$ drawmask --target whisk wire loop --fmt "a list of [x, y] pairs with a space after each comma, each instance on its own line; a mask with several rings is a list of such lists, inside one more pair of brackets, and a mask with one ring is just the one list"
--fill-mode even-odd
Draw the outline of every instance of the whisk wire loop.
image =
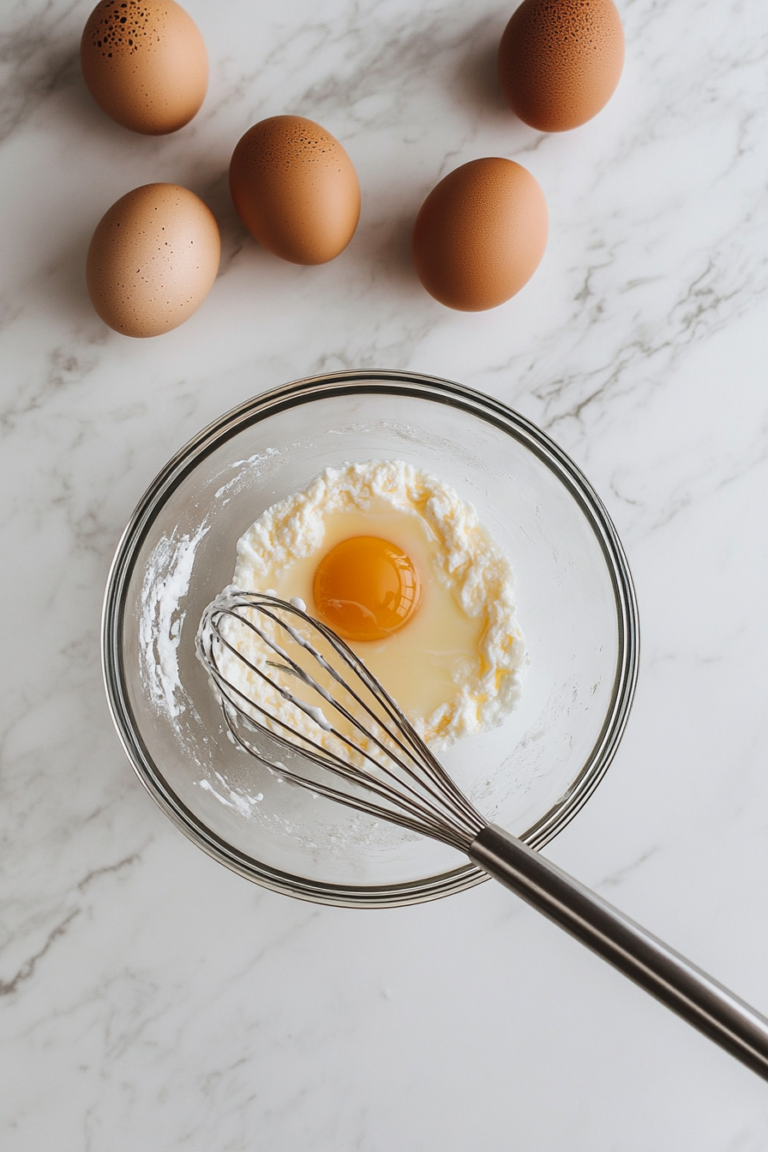
[[[198, 635], [198, 654], [206, 666], [220, 698], [228, 730], [236, 744], [260, 762], [293, 783], [375, 817], [385, 819], [465, 850], [486, 823], [442, 768], [391, 697], [339, 637], [296, 605], [287, 603], [271, 595], [228, 589], [205, 611]], [[226, 672], [225, 654], [239, 674], [245, 669], [290, 705], [295, 706], [352, 756], [341, 755], [296, 727], [293, 722], [258, 701], [252, 687], [240, 688]], [[348, 792], [267, 757], [243, 732], [255, 727], [281, 745], [365, 793]], [[307, 703], [279, 681], [276, 673], [290, 674], [348, 725], [352, 732], [343, 732], [316, 705]], [[330, 691], [287, 650], [296, 645], [331, 681]], [[344, 674], [318, 650], [318, 639], [327, 644], [345, 669]], [[252, 639], [248, 645], [232, 643], [232, 628], [244, 627]], [[264, 629], [263, 620], [271, 621], [276, 636]], [[285, 618], [294, 617], [302, 632]], [[277, 658], [264, 660], [264, 649]], [[345, 702], [332, 689], [345, 693]]]
[[[330, 799], [357, 810], [397, 824], [423, 835], [430, 835], [460, 850], [466, 850], [466, 845], [460, 838], [447, 833], [442, 826], [422, 812], [419, 819], [412, 819], [393, 808], [360, 799], [334, 788], [319, 779], [311, 785], [313, 791]], [[241, 738], [227, 708], [224, 713], [228, 729], [236, 743], [245, 751], [272, 771], [279, 769], [280, 777], [300, 786], [308, 786], [305, 779], [284, 765], [269, 760]], [[366, 787], [387, 799], [390, 795], [387, 790], [377, 788], [375, 784], [366, 783]], [[307, 758], [325, 768], [324, 762], [306, 751]], [[339, 762], [339, 774], [344, 776], [344, 765]], [[419, 811], [413, 806], [413, 812]], [[359, 782], [352, 778], [353, 783]]]
[[[220, 691], [231, 706], [239, 709], [229, 694], [233, 690], [250, 707], [259, 712], [291, 734], [291, 739], [284, 743], [290, 748], [297, 738], [315, 753], [304, 752], [322, 766], [327, 766], [326, 761], [332, 760], [337, 771], [348, 779], [391, 799], [392, 795], [369, 777], [301, 733], [294, 730], [278, 716], [274, 716], [237, 688], [225, 682], [217, 669], [215, 676]], [[408, 775], [416, 778], [411, 768], [374, 736], [366, 731], [349, 711], [344, 708], [298, 666], [283, 649], [250, 622], [231, 612], [221, 614], [233, 616], [249, 628], [273, 650], [288, 662], [288, 670], [299, 676], [304, 683], [315, 690], [361, 732], [370, 739]], [[387, 768], [386, 764], [373, 757], [329, 724], [327, 730], [352, 750], [362, 755], [394, 782], [405, 788], [412, 798], [400, 796], [400, 802], [416, 815], [420, 810], [419, 802], [423, 799], [418, 791]], [[290, 702], [295, 703], [312, 719], [316, 719], [314, 708], [296, 699], [268, 676], [256, 665], [236, 649], [221, 632], [218, 623], [214, 620], [214, 632], [223, 645], [232, 653], [238, 655], [249, 669], [278, 690], [281, 696]], [[356, 696], [361, 705], [376, 720], [374, 713]], [[279, 625], [283, 623], [270, 613], [264, 612]], [[244, 741], [237, 740], [241, 747], [248, 748]], [[435, 789], [427, 789], [438, 799]], [[316, 754], [321, 752], [321, 760]], [[334, 792], [335, 797], [341, 794]]]

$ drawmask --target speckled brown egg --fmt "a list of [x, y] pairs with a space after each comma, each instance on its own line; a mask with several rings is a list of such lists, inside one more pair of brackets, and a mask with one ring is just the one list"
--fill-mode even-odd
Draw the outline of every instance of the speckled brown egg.
[[298, 116], [283, 115], [265, 119], [249, 129], [236, 145], [230, 164], [229, 179], [232, 198], [239, 217], [252, 236], [265, 247], [283, 259], [300, 265], [316, 265], [332, 260], [347, 246], [356, 229], [360, 212], [360, 189], [354, 166], [341, 144], [326, 130], [312, 121]]
[[215, 218], [204, 202], [187, 189], [173, 184], [157, 183], [136, 188], [113, 204], [96, 227], [88, 253], [86, 268], [87, 287], [94, 307], [104, 322], [120, 333], [135, 337], [156, 336], [179, 326], [191, 316], [205, 299], [216, 278], [220, 257], [220, 234]]
[[194, 20], [173, 0], [102, 0], [92, 12], [86, 24], [81, 41], [81, 63], [85, 82], [97, 104], [118, 123], [136, 132], [155, 135], [173, 132], [187, 124], [197, 113], [205, 96], [208, 80], [208, 61], [205, 45]]
[[461, 311], [478, 311], [496, 307], [517, 293], [534, 273], [544, 253], [548, 230], [548, 214], [544, 194], [534, 177], [520, 165], [505, 158], [486, 158], [470, 162], [453, 171], [434, 188], [423, 204], [415, 224], [413, 238], [413, 256], [419, 278], [429, 293], [444, 305]]
[[593, 118], [609, 100], [619, 82], [624, 60], [624, 38], [620, 17], [612, 0], [524, 0], [507, 25], [500, 44], [498, 62], [501, 87], [513, 111], [527, 124], [541, 131], [554, 132], [575, 128]]

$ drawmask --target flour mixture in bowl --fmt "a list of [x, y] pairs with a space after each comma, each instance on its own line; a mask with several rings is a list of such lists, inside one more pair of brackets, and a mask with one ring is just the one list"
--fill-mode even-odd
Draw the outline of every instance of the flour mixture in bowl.
[[[305, 488], [267, 509], [238, 542], [234, 586], [302, 601], [309, 613], [335, 630], [372, 671], [434, 750], [445, 749], [462, 737], [497, 727], [516, 706], [527, 661], [524, 639], [516, 618], [512, 566], [479, 521], [473, 508], [445, 483], [403, 461], [374, 461], [327, 468]], [[249, 674], [239, 658], [222, 656], [221, 670], [256, 701], [267, 689], [259, 675]], [[241, 632], [237, 647], [248, 658], [243, 646], [257, 642]], [[303, 720], [317, 739], [317, 729], [306, 716]]]

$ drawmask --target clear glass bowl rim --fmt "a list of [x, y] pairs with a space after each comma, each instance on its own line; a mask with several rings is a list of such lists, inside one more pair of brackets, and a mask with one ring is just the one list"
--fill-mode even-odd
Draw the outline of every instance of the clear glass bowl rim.
[[384, 394], [426, 399], [463, 410], [502, 430], [532, 451], [568, 489], [590, 525], [601, 547], [613, 588], [617, 615], [618, 656], [611, 700], [600, 734], [587, 760], [565, 795], [520, 837], [535, 850], [545, 845], [574, 818], [603, 778], [616, 753], [629, 717], [637, 679], [639, 656], [639, 621], [634, 585], [624, 550], [607, 510], [593, 488], [570, 458], [538, 427], [496, 399], [452, 381], [403, 371], [364, 370], [337, 372], [305, 378], [259, 394], [219, 417], [186, 443], [161, 470], [141, 498], [119, 542], [107, 581], [102, 618], [102, 657], [104, 681], [111, 715], [124, 750], [143, 785], [173, 823], [205, 852], [240, 875], [269, 889], [313, 902], [338, 906], [369, 907], [404, 906], [442, 897], [471, 887], [489, 877], [471, 862], [430, 878], [390, 885], [358, 886], [320, 883], [266, 866], [233, 848], [210, 831], [176, 795], [147, 751], [130, 705], [122, 656], [122, 635], [126, 594], [141, 546], [160, 509], [171, 494], [208, 455], [242, 430], [279, 412], [324, 398], [356, 394]]

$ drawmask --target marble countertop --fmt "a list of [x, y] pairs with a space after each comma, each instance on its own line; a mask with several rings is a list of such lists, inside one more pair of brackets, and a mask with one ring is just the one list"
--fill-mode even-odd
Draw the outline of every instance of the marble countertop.
[[[494, 395], [541, 425], [584, 469], [614, 516], [636, 578], [644, 636], [635, 710], [615, 763], [588, 805], [545, 853], [768, 1013], [768, 597], [768, 197], [768, 8], [763, 0], [618, 0], [627, 36], [626, 70], [613, 100], [593, 122], [567, 135], [545, 137], [517, 122], [500, 101], [492, 57], [511, 8], [484, 0], [329, 0], [324, 5], [187, 2], [212, 58], [210, 90], [199, 117], [171, 138], [142, 138], [115, 125], [92, 103], [79, 73], [78, 42], [90, 5], [82, 0], [23, 0], [2, 10], [0, 283], [3, 660], [0, 732], [3, 868], [0, 944], [1, 1145], [10, 1152], [143, 1149], [230, 1152], [463, 1152], [469, 1146], [530, 1152], [763, 1152], [768, 1145], [766, 1084], [493, 883], [430, 905], [372, 913], [317, 907], [266, 892], [231, 874], [188, 842], [149, 799], [125, 759], [106, 709], [99, 662], [99, 613], [111, 555], [137, 499], [168, 456], [211, 419], [249, 396], [297, 377], [340, 368], [405, 368], [457, 380]], [[487, 154], [518, 158], [543, 185], [552, 218], [548, 251], [537, 274], [515, 300], [484, 315], [449, 312], [423, 293], [409, 262], [409, 229], [427, 189], [458, 164]], [[223, 238], [221, 273], [207, 301], [186, 325], [156, 340], [130, 340], [107, 329], [92, 311], [84, 284], [85, 251], [98, 218], [124, 191], [151, 181], [177, 181], [201, 195], [219, 217]], [[226, 170], [235, 141], [257, 119], [286, 111], [323, 123], [349, 150], [364, 189], [361, 227], [343, 256], [323, 268], [297, 268], [272, 257], [244, 235], [227, 197]]]

